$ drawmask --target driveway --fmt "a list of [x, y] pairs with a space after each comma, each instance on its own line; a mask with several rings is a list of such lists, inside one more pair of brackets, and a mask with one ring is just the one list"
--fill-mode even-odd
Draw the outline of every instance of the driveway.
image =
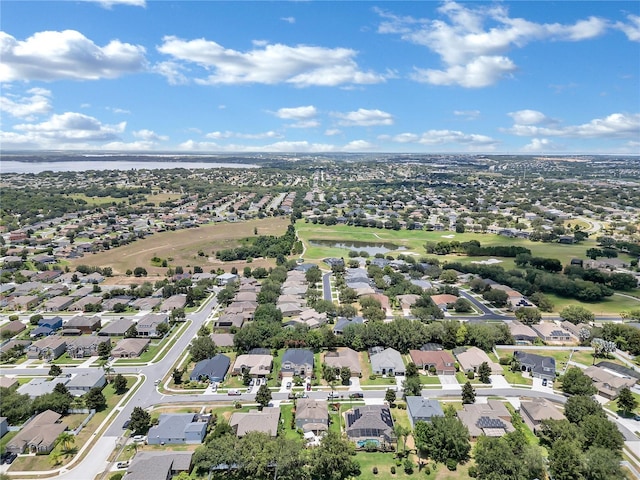
[[351, 377], [350, 380], [350, 385], [348, 390], [351, 391], [360, 391], [362, 390], [360, 384], [360, 378], [358, 377]]
[[493, 388], [509, 388], [510, 386], [509, 384], [504, 377], [505, 376], [499, 375], [490, 375], [491, 384]]
[[546, 387], [542, 385], [542, 379], [533, 377], [532, 380], [533, 381], [532, 390], [552, 393], [553, 391], [553, 382], [549, 382], [547, 386]]
[[441, 384], [442, 389], [455, 389], [459, 390], [461, 387], [455, 375], [438, 375], [439, 380]]

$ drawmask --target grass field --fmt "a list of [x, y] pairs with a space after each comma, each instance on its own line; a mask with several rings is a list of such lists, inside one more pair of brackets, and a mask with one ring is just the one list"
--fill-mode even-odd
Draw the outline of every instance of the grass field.
[[[215, 251], [237, 246], [243, 238], [252, 237], [256, 227], [259, 235], [283, 235], [289, 222], [289, 218], [279, 217], [244, 222], [212, 224], [196, 228], [158, 233], [125, 246], [85, 256], [70, 262], [70, 267], [73, 271], [77, 265], [102, 266], [112, 266], [115, 276], [122, 275], [129, 269], [133, 270], [137, 266], [142, 266], [148, 271], [148, 277], [137, 278], [129, 277], [127, 283], [152, 280], [156, 277], [165, 275], [167, 269], [152, 265], [151, 259], [155, 256], [168, 260], [169, 266], [182, 266], [186, 269], [195, 265], [201, 266], [206, 272], [219, 268], [229, 271], [234, 266], [241, 271], [246, 262], [222, 262], [215, 259]], [[259, 266], [274, 266], [276, 261], [258, 259], [251, 263], [252, 268]], [[199, 250], [203, 252], [203, 256], [198, 255]]]
[[111, 205], [113, 202], [118, 203], [122, 202], [126, 202], [129, 200], [125, 198], [118, 198], [109, 196], [101, 197], [90, 197], [84, 194], [79, 193], [76, 193], [68, 195], [71, 199], [72, 198], [86, 201], [88, 205], [93, 206], [106, 204]]
[[[597, 316], [604, 316], [618, 314], [623, 311], [640, 308], [640, 299], [632, 298], [626, 296], [614, 294], [612, 297], [608, 297], [599, 302], [593, 303], [586, 303], [578, 300], [565, 298], [550, 294], [544, 294], [554, 305], [554, 312], [557, 313], [567, 306], [574, 305], [583, 306], [592, 312]], [[640, 295], [640, 289], [636, 289], [636, 290], [628, 293], [631, 295]]]

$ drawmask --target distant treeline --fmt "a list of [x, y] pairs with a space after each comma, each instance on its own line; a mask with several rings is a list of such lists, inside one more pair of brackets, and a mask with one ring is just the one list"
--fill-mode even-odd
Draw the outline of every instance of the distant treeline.
[[526, 254], [531, 255], [531, 250], [520, 246], [505, 246], [499, 245], [482, 247], [479, 241], [475, 240], [464, 242], [452, 241], [428, 242], [424, 245], [428, 254], [445, 255], [455, 253], [460, 253], [472, 256], [488, 256], [511, 257], [515, 257], [520, 254]]
[[230, 261], [245, 260], [249, 258], [256, 258], [260, 257], [271, 258], [285, 257], [291, 254], [296, 242], [295, 230], [293, 225], [289, 225], [287, 231], [284, 235], [279, 237], [273, 236], [261, 236], [247, 239], [248, 244], [236, 248], [221, 250], [216, 253], [216, 258], [223, 261]]

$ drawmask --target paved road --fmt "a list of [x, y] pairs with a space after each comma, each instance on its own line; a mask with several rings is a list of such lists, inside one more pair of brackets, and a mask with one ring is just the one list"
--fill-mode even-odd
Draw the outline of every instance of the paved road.
[[332, 274], [332, 273], [328, 272], [330, 273], [326, 273], [322, 276], [323, 290], [323, 297], [325, 300], [332, 301], [332, 298], [330, 284], [330, 278]]

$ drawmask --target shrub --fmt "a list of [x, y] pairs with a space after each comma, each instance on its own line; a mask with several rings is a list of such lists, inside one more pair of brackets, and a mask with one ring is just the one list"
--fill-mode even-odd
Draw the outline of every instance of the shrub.
[[414, 469], [414, 465], [412, 461], [408, 458], [406, 458], [404, 462], [404, 472], [408, 474], [412, 474]]
[[431, 469], [427, 464], [424, 469], [425, 475], [427, 475], [427, 476], [431, 474]]
[[369, 380], [375, 380], [377, 377], [377, 375], [373, 374], [372, 373], [369, 377]]
[[502, 365], [511, 365], [512, 359], [514, 359], [510, 356], [499, 357], [499, 364]]
[[391, 466], [390, 470], [391, 474], [395, 474], [396, 472], [396, 468], [395, 466]]
[[11, 315], [8, 317], [10, 321], [14, 321], [19, 320], [19, 316], [17, 315]]
[[470, 380], [473, 380], [475, 376], [474, 372], [473, 371], [469, 371], [467, 374], [467, 378]]
[[115, 473], [109, 477], [109, 480], [121, 480], [123, 476], [123, 474], [121, 473]]
[[378, 470], [377, 466], [374, 466], [372, 470], [373, 474], [376, 475], [378, 474]]
[[478, 474], [477, 467], [474, 465], [473, 465], [469, 467], [468, 471], [468, 475], [472, 478], [477, 478]]
[[446, 463], [447, 468], [451, 471], [455, 471], [457, 468], [457, 461], [454, 459], [447, 459], [445, 463]]

